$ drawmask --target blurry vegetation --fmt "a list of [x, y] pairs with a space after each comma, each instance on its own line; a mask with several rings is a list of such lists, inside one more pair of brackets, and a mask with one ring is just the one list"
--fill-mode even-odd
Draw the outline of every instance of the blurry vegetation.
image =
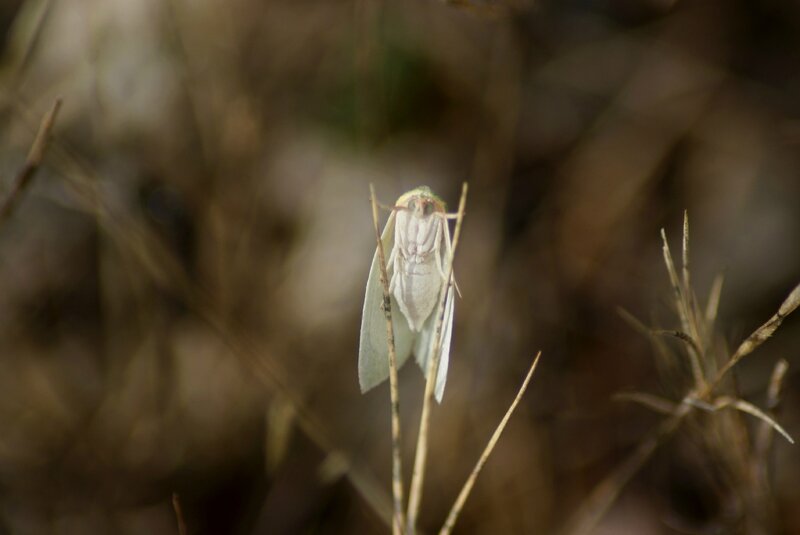
[[[543, 355], [535, 377], [467, 502], [454, 533], [559, 533], [602, 509], [594, 534], [755, 533], [800, 533], [800, 463], [796, 447], [769, 432], [752, 415], [695, 404], [684, 425], [659, 444], [605, 508], [591, 508], [595, 489], [638, 451], [665, 418], [613, 397], [631, 391], [679, 403], [695, 385], [684, 338], [641, 336], [643, 328], [680, 330], [673, 290], [665, 276], [659, 230], [677, 238], [685, 209], [691, 216], [691, 278], [703, 306], [722, 271], [725, 282], [708, 342], [718, 366], [774, 313], [800, 278], [800, 7], [794, 2], [615, 0], [604, 2], [440, 1], [264, 2], [253, 0], [17, 0], [0, 6], [0, 199], [9, 199], [40, 124], [58, 96], [63, 101], [44, 160], [0, 227], [0, 534], [178, 533], [172, 495], [177, 493], [188, 533], [388, 533], [391, 479], [388, 386], [359, 395], [356, 369], [359, 317], [373, 246], [368, 183], [384, 203], [423, 183], [454, 207], [461, 182], [468, 179], [471, 193], [454, 270], [463, 295], [457, 304], [447, 393], [433, 413], [430, 460], [419, 526], [429, 531], [440, 525], [539, 348]], [[722, 392], [761, 408], [795, 438], [800, 437], [800, 320], [793, 316], [757, 351], [732, 369]], [[399, 375], [403, 429], [416, 428], [422, 388], [418, 372], [406, 366]], [[777, 396], [768, 390], [783, 359], [788, 365]], [[414, 436], [404, 434], [404, 458], [413, 456]]]

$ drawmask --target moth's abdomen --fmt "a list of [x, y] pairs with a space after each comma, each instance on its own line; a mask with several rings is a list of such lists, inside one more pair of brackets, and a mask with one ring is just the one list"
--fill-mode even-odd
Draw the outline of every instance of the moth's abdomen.
[[433, 257], [422, 263], [409, 262], [401, 258], [399, 268], [395, 275], [396, 279], [393, 293], [402, 312], [407, 319], [411, 330], [419, 333], [425, 321], [429, 317], [437, 303], [442, 280]]

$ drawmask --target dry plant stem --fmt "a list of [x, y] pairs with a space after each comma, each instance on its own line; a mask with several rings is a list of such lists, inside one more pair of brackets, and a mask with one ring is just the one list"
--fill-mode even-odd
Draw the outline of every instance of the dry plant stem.
[[538, 363], [542, 352], [538, 352], [515, 398], [512, 402], [501, 421], [497, 427], [464, 485], [453, 505], [443, 526], [438, 535], [448, 535], [450, 534], [467, 499], [474, 485], [476, 479], [492, 452], [516, 407], [522, 398], [527, 388]]
[[[768, 459], [774, 436], [773, 427], [766, 422], [762, 422], [758, 429], [754, 446], [753, 463], [752, 469], [754, 480], [760, 484], [763, 489], [768, 489]], [[783, 382], [788, 370], [788, 363], [785, 359], [781, 359], [775, 365], [768, 388], [766, 406], [770, 416], [774, 416], [775, 412], [780, 404]]]
[[613, 395], [613, 399], [619, 401], [633, 402], [661, 414], [670, 415], [675, 411], [677, 404], [669, 400], [644, 392], [624, 392]]
[[800, 306], [800, 285], [797, 285], [782, 304], [777, 313], [747, 338], [730, 358], [726, 364], [717, 374], [713, 381], [697, 392], [688, 394], [671, 415], [664, 419], [654, 433], [640, 443], [634, 453], [596, 487], [581, 507], [574, 520], [564, 532], [573, 535], [585, 535], [591, 532], [616, 499], [623, 487], [650, 457], [659, 445], [675, 432], [693, 408], [692, 400], [707, 400], [721, 382], [727, 372], [745, 356], [752, 352], [771, 336], [786, 317]]
[[[676, 271], [664, 229], [660, 229], [663, 243], [663, 255], [674, 294], [676, 306], [681, 321], [682, 331], [685, 333], [690, 333], [694, 336], [696, 331], [690, 319], [688, 303], [688, 299], [685, 295], [686, 291], [682, 287]], [[695, 388], [699, 390], [704, 388], [706, 383], [702, 367], [700, 361], [700, 355], [691, 347], [688, 352], [695, 385]], [[684, 258], [688, 263], [688, 255]], [[688, 239], [684, 241], [688, 244]]]
[[714, 323], [715, 323], [718, 312], [721, 293], [724, 281], [724, 277], [721, 275], [717, 275], [712, 283], [711, 290], [710, 290], [705, 312], [705, 320], [708, 333], [713, 332]]
[[0, 224], [12, 214], [22, 195], [27, 188], [42, 162], [57, 115], [63, 101], [59, 97], [44, 117], [23, 166], [16, 175], [10, 191], [0, 206]]
[[374, 227], [377, 243], [377, 250], [379, 259], [381, 282], [383, 289], [383, 308], [386, 324], [389, 367], [391, 414], [392, 457], [392, 485], [394, 509], [393, 535], [400, 535], [404, 532], [403, 503], [403, 492], [400, 427], [398, 377], [394, 334], [391, 311], [391, 297], [382, 240], [378, 224], [378, 206], [373, 184], [370, 184], [371, 204]]
[[782, 323], [784, 319], [800, 305], [800, 284], [794, 288], [794, 289], [784, 301], [776, 314], [767, 321], [745, 340], [738, 348], [734, 354], [716, 376], [712, 387], [718, 385], [726, 373], [743, 358], [752, 352], [772, 335]]
[[173, 492], [172, 497], [172, 505], [175, 512], [178, 530], [178, 535], [187, 535], [188, 533], [180, 501], [179, 496], [176, 492]]
[[692, 337], [696, 342], [695, 349], [700, 359], [704, 358], [704, 353], [697, 345], [704, 339], [703, 326], [702, 322], [698, 321], [700, 314], [697, 309], [695, 296], [691, 286], [690, 272], [689, 235], [689, 228], [688, 211], [684, 211], [682, 249], [682, 276], [684, 304], [686, 311], [688, 324], [691, 330], [689, 332]]
[[664, 330], [658, 329], [651, 332], [656, 335], [669, 336], [674, 337], [681, 340], [687, 344], [690, 351], [694, 351], [698, 354], [702, 354], [700, 348], [697, 344], [696, 340], [690, 335], [684, 332], [675, 330]]
[[448, 292], [453, 291], [453, 260], [459, 240], [468, 190], [468, 185], [464, 181], [462, 189], [451, 248], [451, 254], [446, 278], [447, 284], [443, 285], [436, 310], [437, 320], [432, 341], [432, 356], [428, 361], [426, 373], [427, 378], [416, 448], [415, 459], [410, 487], [407, 520], [408, 532], [413, 535], [416, 531], [416, 523], [421, 502], [425, 471], [431, 407], [433, 403], [434, 392], [440, 357], [441, 337], [443, 322], [445, 300]]

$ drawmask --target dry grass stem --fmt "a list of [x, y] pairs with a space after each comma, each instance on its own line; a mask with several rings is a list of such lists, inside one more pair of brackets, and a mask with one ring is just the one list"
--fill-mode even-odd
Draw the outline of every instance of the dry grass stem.
[[686, 343], [690, 352], [692, 351], [701, 356], [703, 352], [695, 339], [690, 335], [682, 331], [674, 330], [655, 329], [651, 331], [654, 335], [674, 337]]
[[173, 492], [172, 497], [172, 505], [175, 513], [178, 531], [178, 535], [187, 535], [188, 533], [187, 527], [185, 521], [179, 496], [176, 492]]
[[651, 394], [643, 392], [621, 392], [613, 396], [613, 399], [620, 401], [633, 402], [650, 409], [655, 412], [667, 415], [671, 414], [675, 411], [677, 404], [670, 400]]
[[525, 393], [529, 383], [537, 366], [541, 354], [541, 350], [536, 356], [515, 398], [510, 405], [503, 418], [498, 425], [465, 483], [454, 503], [442, 528], [438, 535], [449, 535], [451, 532], [480, 472], [491, 454], [515, 409]]
[[426, 373], [427, 378], [416, 448], [415, 457], [409, 494], [409, 501], [407, 517], [407, 522], [409, 533], [414, 534], [416, 530], [416, 523], [421, 502], [426, 463], [428, 438], [429, 434], [430, 412], [433, 402], [436, 379], [440, 357], [441, 337], [443, 322], [445, 300], [448, 292], [453, 291], [453, 261], [460, 236], [469, 185], [464, 181], [462, 189], [453, 237], [446, 280], [447, 284], [443, 285], [440, 293], [438, 305], [436, 309], [437, 317], [436, 327], [431, 341], [432, 347]]
[[724, 276], [720, 274], [714, 278], [709, 294], [704, 316], [707, 330], [710, 334], [714, 329], [714, 325], [716, 321], [719, 307], [720, 299], [724, 281]]
[[779, 406], [781, 399], [782, 388], [784, 380], [788, 371], [789, 365], [785, 359], [781, 359], [775, 364], [768, 388], [766, 406], [770, 411], [774, 411]]
[[696, 408], [709, 412], [715, 412], [722, 409], [728, 408], [732, 408], [751, 415], [761, 420], [764, 424], [768, 425], [781, 434], [789, 443], [794, 444], [794, 441], [788, 433], [776, 422], [772, 418], [750, 403], [740, 399], [727, 396], [719, 396], [710, 403], [697, 398], [687, 397], [684, 402]]
[[[753, 471], [754, 479], [761, 484], [763, 488], [768, 488], [768, 458], [773, 442], [773, 426], [763, 421], [757, 432], [754, 446], [753, 465]], [[780, 359], [775, 365], [768, 388], [767, 393], [766, 407], [771, 417], [773, 417], [780, 404], [783, 384], [789, 367], [788, 362], [784, 359]]]
[[617, 307], [617, 311], [621, 318], [625, 321], [635, 330], [641, 334], [646, 336], [650, 338], [652, 334], [652, 329], [641, 321], [628, 311], [621, 307]]
[[[746, 356], [756, 349], [774, 333], [788, 315], [800, 306], [800, 284], [793, 289], [774, 315], [744, 340], [710, 382], [705, 379], [700, 357], [707, 362], [713, 359], [698, 342], [697, 335], [704, 331], [710, 345], [724, 279], [720, 275], [713, 281], [704, 315], [699, 314], [691, 297], [693, 291], [689, 285], [688, 217], [684, 217], [683, 259], [684, 269], [682, 287], [674, 266], [664, 230], [662, 228], [663, 254], [682, 327], [681, 331], [651, 330], [624, 310], [620, 310], [621, 316], [639, 331], [652, 335], [665, 334], [677, 337], [686, 342], [686, 349], [690, 357], [695, 386], [678, 404], [648, 394], [632, 393], [617, 395], [618, 399], [634, 401], [654, 410], [668, 415], [651, 434], [640, 442], [635, 451], [595, 488], [574, 516], [565, 530], [569, 535], [585, 535], [591, 532], [614, 502], [623, 488], [659, 446], [675, 432], [690, 413], [696, 408], [711, 412], [731, 408], [751, 415], [762, 421], [761, 432], [764, 437], [760, 457], [765, 458], [771, 432], [776, 431], [793, 444], [791, 436], [768, 414], [747, 401], [729, 395], [713, 396], [728, 372]], [[777, 401], [785, 369], [780, 363], [773, 374], [769, 394], [770, 399]], [[706, 322], [701, 326], [701, 318]], [[760, 472], [765, 473], [763, 465]]]
[[704, 357], [703, 352], [697, 346], [704, 337], [704, 325], [699, 319], [700, 312], [697, 310], [696, 299], [691, 285], [690, 270], [690, 251], [689, 228], [688, 211], [684, 211], [682, 249], [682, 275], [684, 302], [690, 331], [687, 331], [696, 342], [695, 350], [702, 363]]
[[690, 281], [690, 271], [689, 267], [690, 262], [689, 249], [689, 234], [688, 215], [688, 211], [684, 211], [682, 251], [682, 266], [683, 286], [685, 290], [691, 288]]
[[[691, 325], [689, 307], [687, 306], [688, 300], [685, 289], [681, 287], [681, 283], [678, 277], [667, 240], [665, 231], [662, 227], [661, 232], [663, 244], [663, 255], [674, 295], [676, 307], [681, 323], [681, 330], [685, 333], [690, 333], [694, 336], [696, 330]], [[700, 354], [692, 347], [697, 347], [696, 341], [688, 352], [693, 377], [696, 388], [700, 389], [705, 386], [705, 378], [702, 366], [700, 360]], [[688, 245], [688, 236], [684, 241]], [[688, 252], [684, 260], [688, 261]]]
[[389, 367], [391, 418], [392, 458], [392, 485], [394, 512], [393, 531], [394, 535], [401, 535], [404, 531], [405, 520], [403, 514], [403, 491], [400, 426], [398, 378], [394, 333], [391, 311], [391, 296], [385, 258], [385, 254], [378, 223], [378, 205], [373, 184], [370, 184], [370, 193], [373, 221], [376, 238], [380, 270], [380, 278], [383, 290], [383, 309], [386, 325]]
[[40, 166], [49, 142], [51, 132], [63, 101], [58, 97], [41, 122], [24, 164], [15, 177], [9, 192], [0, 204], [0, 223], [6, 220], [13, 212], [22, 196], [28, 187]]
[[741, 343], [734, 354], [727, 362], [723, 368], [719, 371], [713, 385], [717, 385], [728, 371], [745, 357], [751, 353], [768, 339], [777, 329], [782, 323], [784, 319], [800, 305], [800, 285], [798, 285], [784, 301], [777, 312], [766, 322]]

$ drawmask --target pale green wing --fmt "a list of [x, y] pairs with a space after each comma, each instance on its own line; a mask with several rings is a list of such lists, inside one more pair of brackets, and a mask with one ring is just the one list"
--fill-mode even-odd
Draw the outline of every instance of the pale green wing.
[[[451, 342], [454, 313], [454, 300], [453, 291], [449, 290], [445, 300], [445, 304], [440, 347], [441, 354], [435, 388], [436, 401], [441, 402], [446, 382], [449, 362], [449, 354]], [[431, 340], [437, 319], [437, 312], [435, 309], [426, 321], [416, 341], [414, 350], [418, 364], [426, 374], [431, 348]], [[451, 243], [446, 221], [443, 221], [445, 247], [442, 255], [443, 261], [443, 271], [447, 274], [451, 253]]]
[[[358, 366], [359, 382], [362, 393], [369, 390], [387, 379], [389, 375], [388, 352], [385, 317], [381, 307], [383, 300], [383, 290], [380, 280], [379, 256], [376, 248], [369, 274], [362, 314]], [[410, 355], [414, 337], [393, 296], [391, 302], [397, 364], [398, 368], [402, 366]], [[394, 228], [395, 214], [392, 212], [383, 231], [381, 238], [387, 262], [394, 244]], [[387, 271], [391, 272], [391, 266], [387, 266]]]
[[441, 356], [436, 380], [435, 393], [437, 401], [441, 403], [447, 378], [452, 332], [454, 317], [454, 292], [451, 288], [446, 298], [445, 310], [442, 329]]

